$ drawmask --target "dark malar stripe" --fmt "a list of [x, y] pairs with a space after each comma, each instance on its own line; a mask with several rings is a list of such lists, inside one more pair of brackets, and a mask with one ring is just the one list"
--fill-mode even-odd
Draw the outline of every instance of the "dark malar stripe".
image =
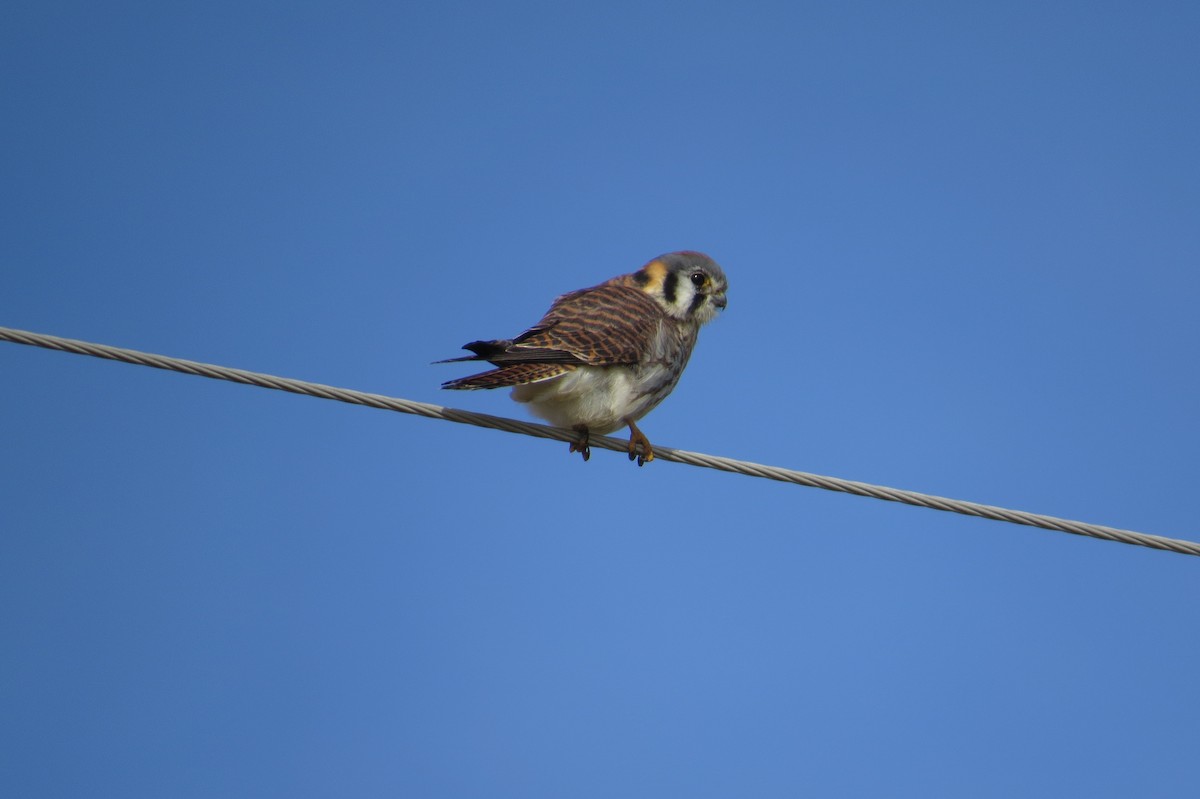
[[676, 296], [678, 279], [678, 275], [674, 272], [668, 272], [665, 277], [663, 283], [663, 294], [665, 299], [668, 303], [673, 305], [676, 300]]
[[695, 314], [706, 299], [706, 295], [697, 290], [691, 301], [688, 310], [688, 316], [691, 316]]

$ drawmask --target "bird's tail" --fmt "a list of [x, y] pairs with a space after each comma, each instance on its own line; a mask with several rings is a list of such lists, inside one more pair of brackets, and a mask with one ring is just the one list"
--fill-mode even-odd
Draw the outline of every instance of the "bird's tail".
[[[505, 366], [485, 372], [449, 381], [442, 384], [442, 389], [463, 390], [490, 389], [528, 384], [553, 379], [575, 369], [575, 365], [526, 363]], [[458, 360], [471, 360], [467, 358]]]

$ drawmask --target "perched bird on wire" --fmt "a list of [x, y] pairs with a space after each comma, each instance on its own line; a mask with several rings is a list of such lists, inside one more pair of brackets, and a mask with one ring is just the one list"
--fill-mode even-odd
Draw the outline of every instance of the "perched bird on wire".
[[590, 458], [589, 433], [608, 434], [627, 424], [630, 430], [629, 457], [641, 465], [654, 459], [651, 443], [635, 424], [672, 392], [690, 357], [700, 328], [726, 306], [727, 280], [721, 268], [707, 255], [686, 250], [656, 257], [636, 272], [616, 277], [596, 286], [558, 296], [541, 321], [513, 339], [474, 341], [463, 346], [473, 355], [438, 362], [487, 361], [497, 368], [442, 384], [444, 389], [465, 390], [513, 387], [512, 399], [529, 405], [532, 412], [555, 426], [574, 428], [580, 438], [570, 445], [570, 452], [580, 452], [585, 461]]

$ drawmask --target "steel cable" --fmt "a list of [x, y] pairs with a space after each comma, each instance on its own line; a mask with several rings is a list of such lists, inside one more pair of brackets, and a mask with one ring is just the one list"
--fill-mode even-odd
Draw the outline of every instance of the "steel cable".
[[[83, 341], [0, 327], [0, 340], [278, 390], [537, 437], [569, 442], [576, 440], [578, 434], [570, 430], [376, 394]], [[655, 445], [655, 460], [662, 460], [928, 508], [1191, 555], [1200, 555], [1200, 543], [1165, 537], [931, 495]], [[605, 436], [590, 436], [589, 446], [626, 453], [628, 442]]]

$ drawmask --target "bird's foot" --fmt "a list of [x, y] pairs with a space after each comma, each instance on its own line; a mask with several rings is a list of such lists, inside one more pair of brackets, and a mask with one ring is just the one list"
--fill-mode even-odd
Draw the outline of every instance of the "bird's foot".
[[577, 425], [573, 428], [579, 433], [579, 438], [577, 441], [570, 443], [569, 452], [571, 453], [580, 452], [585, 463], [590, 459], [589, 432], [586, 426], [581, 425]]
[[[640, 467], [654, 459], [653, 449], [649, 441], [644, 434], [640, 431], [632, 420], [626, 420], [630, 430], [630, 437], [628, 449], [629, 458], [631, 461], [636, 459], [639, 466]], [[641, 447], [641, 453], [637, 452], [639, 444]]]

